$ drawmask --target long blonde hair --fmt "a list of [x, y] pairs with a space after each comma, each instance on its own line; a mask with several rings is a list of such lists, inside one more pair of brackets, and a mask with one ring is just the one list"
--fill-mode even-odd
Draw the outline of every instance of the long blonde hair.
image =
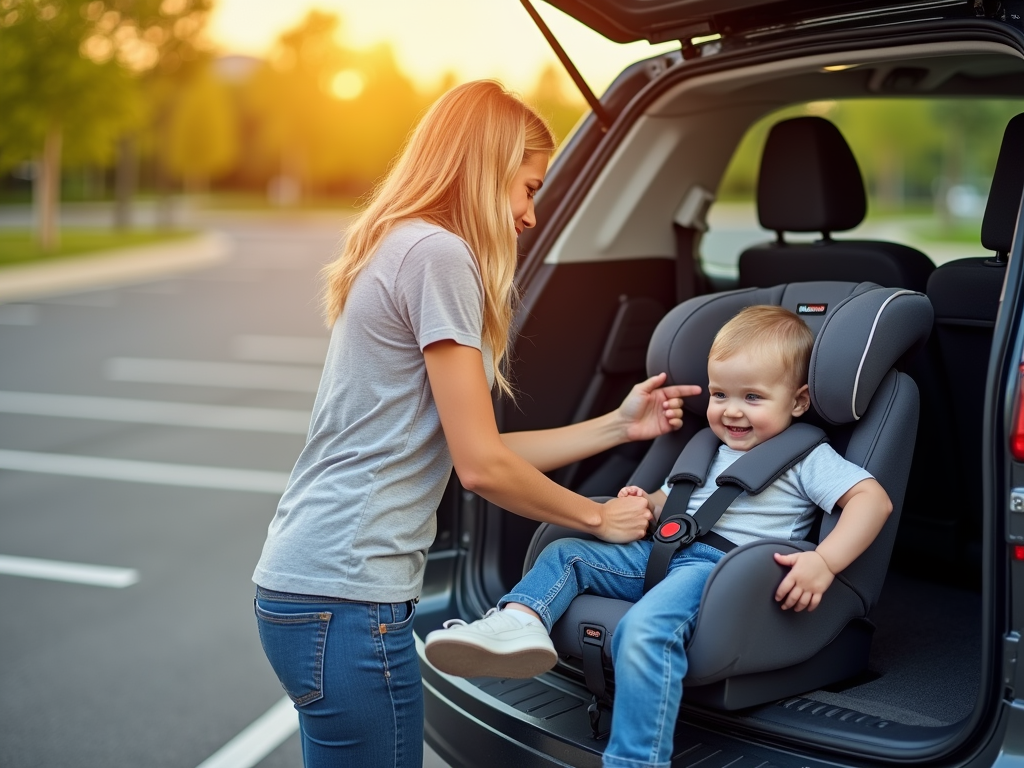
[[325, 287], [324, 308], [328, 324], [332, 326], [341, 313], [356, 277], [371, 259], [385, 236], [399, 222], [420, 217], [465, 239], [475, 256], [482, 276], [484, 299], [482, 336], [493, 357], [495, 380], [503, 393], [512, 394], [501, 364], [508, 349], [513, 312], [516, 235], [511, 215], [510, 185], [521, 164], [535, 153], [553, 153], [555, 140], [542, 117], [495, 81], [484, 80], [466, 83], [451, 90], [434, 103], [413, 131], [400, 155], [364, 210], [349, 227], [340, 256], [324, 268]]

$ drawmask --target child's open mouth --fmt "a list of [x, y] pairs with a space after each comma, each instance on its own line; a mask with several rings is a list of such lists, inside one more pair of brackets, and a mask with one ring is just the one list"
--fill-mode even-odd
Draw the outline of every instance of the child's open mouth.
[[751, 427], [731, 427], [727, 427], [730, 436], [737, 438], [741, 438], [746, 436], [752, 431]]

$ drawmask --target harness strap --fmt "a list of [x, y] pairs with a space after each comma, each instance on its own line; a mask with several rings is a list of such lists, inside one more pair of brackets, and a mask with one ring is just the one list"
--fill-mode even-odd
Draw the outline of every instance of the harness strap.
[[695, 486], [704, 484], [720, 443], [710, 428], [701, 431], [690, 441], [673, 468], [670, 479], [673, 483], [663, 508], [659, 523], [652, 536], [653, 544], [646, 569], [643, 589], [644, 595], [665, 577], [672, 558], [678, 550], [694, 541], [699, 540], [724, 552], [735, 548], [735, 544], [711, 530], [731, 504], [744, 491], [752, 495], [760, 493], [827, 439], [823, 431], [807, 424], [798, 423], [752, 449], [738, 459], [716, 479], [718, 487], [691, 516], [687, 510]]
[[[692, 516], [686, 513], [671, 515], [666, 518], [665, 514], [669, 509], [668, 500], [663, 508], [661, 521], [654, 535], [646, 569], [643, 590], [644, 595], [665, 577], [672, 558], [679, 549], [694, 541], [701, 541], [725, 553], [735, 548], [736, 544], [710, 529], [744, 489], [735, 485], [726, 485], [718, 488]], [[683, 492], [687, 500], [692, 492], [692, 483], [685, 483], [691, 487]], [[675, 485], [669, 492], [669, 501], [675, 494]]]

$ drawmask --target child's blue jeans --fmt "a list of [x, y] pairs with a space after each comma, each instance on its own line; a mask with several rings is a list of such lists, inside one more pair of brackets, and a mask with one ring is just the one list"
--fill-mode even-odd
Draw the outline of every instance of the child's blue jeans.
[[553, 623], [564, 613], [572, 599], [583, 592], [637, 602], [621, 619], [614, 635], [611, 649], [615, 672], [615, 690], [610, 739], [603, 757], [606, 768], [669, 768], [673, 746], [673, 734], [682, 694], [682, 682], [687, 670], [686, 645], [692, 633], [705, 582], [724, 553], [697, 541], [675, 554], [666, 577], [644, 596], [642, 590], [651, 542], [643, 541], [622, 545], [568, 538], [550, 543], [518, 585], [499, 601], [499, 607], [511, 602], [523, 604], [538, 613], [549, 632]]

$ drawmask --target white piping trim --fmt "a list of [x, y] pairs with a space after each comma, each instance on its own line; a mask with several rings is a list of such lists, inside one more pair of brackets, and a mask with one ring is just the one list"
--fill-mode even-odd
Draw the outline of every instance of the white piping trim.
[[851, 409], [854, 421], [861, 419], [856, 410], [856, 402], [860, 379], [865, 361], [870, 348], [877, 325], [881, 314], [890, 302], [900, 295], [915, 295], [916, 291], [905, 290], [901, 290], [894, 293], [886, 299], [876, 312], [862, 356], [860, 360], [854, 382]]

